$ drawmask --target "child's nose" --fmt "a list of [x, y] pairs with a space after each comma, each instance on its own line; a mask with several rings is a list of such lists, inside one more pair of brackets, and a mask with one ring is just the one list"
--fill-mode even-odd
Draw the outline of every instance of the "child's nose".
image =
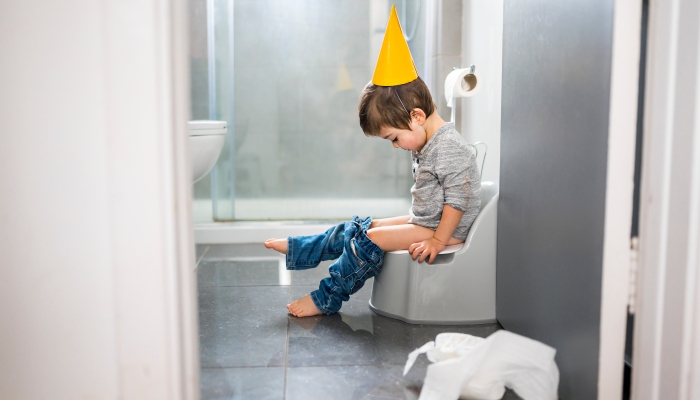
[[398, 142], [394, 141], [395, 142], [392, 142], [393, 147], [395, 148], [399, 148], [399, 146]]

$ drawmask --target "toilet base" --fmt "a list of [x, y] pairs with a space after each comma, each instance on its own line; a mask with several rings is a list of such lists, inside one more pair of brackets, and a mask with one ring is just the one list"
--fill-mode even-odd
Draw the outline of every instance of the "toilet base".
[[454, 321], [448, 320], [416, 320], [397, 315], [377, 309], [369, 300], [369, 307], [371, 311], [379, 315], [402, 321], [411, 324], [441, 325], [472, 325], [489, 324], [496, 323], [498, 319], [470, 320], [458, 320]]

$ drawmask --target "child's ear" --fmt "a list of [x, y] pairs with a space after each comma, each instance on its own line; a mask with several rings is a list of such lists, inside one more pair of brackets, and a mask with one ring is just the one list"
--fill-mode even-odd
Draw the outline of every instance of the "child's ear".
[[427, 117], [425, 113], [422, 109], [418, 108], [414, 108], [411, 113], [411, 117], [416, 120], [416, 121], [419, 125], [423, 125], [426, 121]]

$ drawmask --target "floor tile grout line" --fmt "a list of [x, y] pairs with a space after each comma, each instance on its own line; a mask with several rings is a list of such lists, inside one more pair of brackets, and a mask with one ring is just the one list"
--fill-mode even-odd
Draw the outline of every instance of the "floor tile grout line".
[[202, 261], [209, 250], [210, 249], [210, 245], [207, 245], [207, 246], [200, 257], [199, 258], [196, 262], [196, 266], [194, 267], [198, 267], [199, 265]]
[[248, 369], [255, 368], [259, 369], [274, 368], [283, 368], [287, 369], [304, 368], [318, 368], [341, 367], [356, 367], [354, 366], [363, 367], [402, 367], [406, 364], [392, 363], [372, 363], [366, 364], [363, 363], [359, 364], [339, 364], [317, 365], [312, 365], [290, 366], [285, 367], [280, 365], [276, 366], [231, 366], [205, 367], [201, 367], [202, 370], [209, 369], [209, 370], [230, 369]]
[[[219, 287], [235, 288], [244, 287], [283, 287], [287, 286], [290, 287], [295, 286], [291, 283], [288, 285], [281, 285], [277, 284], [277, 285], [272, 284], [264, 285], [208, 285], [198, 285], [198, 287], [208, 288]], [[298, 287], [308, 286], [309, 287], [315, 287], [318, 285], [310, 284], [304, 284], [300, 285], [295, 285]]]
[[[268, 261], [285, 261], [285, 258], [279, 257], [254, 256], [248, 257], [224, 257], [214, 256], [208, 255], [210, 256], [204, 258], [203, 261], [211, 263], [246, 263]], [[297, 271], [306, 271], [304, 270], [294, 270]]]
[[278, 365], [274, 366], [214, 366], [203, 366], [199, 368], [202, 370], [210, 370], [231, 369], [258, 369], [279, 368], [283, 368], [285, 367], [281, 365]]
[[293, 366], [287, 368], [321, 368], [342, 367], [404, 367], [406, 364], [390, 363], [381, 363], [377, 364], [373, 363], [367, 364], [339, 364], [317, 365]]
[[424, 324], [420, 324], [420, 328], [424, 335], [426, 339], [426, 340], [430, 341], [432, 340], [428, 334], [427, 333], [425, 329], [425, 328]]
[[[289, 344], [290, 334], [290, 321], [287, 317], [286, 330], [286, 338], [285, 351], [284, 374], [283, 397], [282, 399], [285, 400], [286, 398], [287, 375], [288, 367]], [[292, 293], [292, 282], [290, 282], [288, 296], [288, 301], [292, 300], [291, 299]]]
[[290, 285], [275, 285], [269, 284], [271, 285], [198, 285], [198, 287], [203, 288], [214, 288], [218, 287], [225, 288], [234, 288], [255, 287], [279, 287], [292, 286]]

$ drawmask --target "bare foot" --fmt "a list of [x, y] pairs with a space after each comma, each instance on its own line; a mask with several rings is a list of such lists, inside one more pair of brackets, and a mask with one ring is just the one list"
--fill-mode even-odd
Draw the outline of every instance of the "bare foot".
[[318, 315], [323, 314], [315, 305], [309, 294], [305, 296], [296, 300], [290, 304], [287, 305], [289, 312], [293, 315], [297, 317], [305, 317]]
[[273, 239], [269, 239], [264, 242], [264, 246], [269, 249], [273, 249], [283, 254], [287, 254], [288, 244], [288, 240], [286, 239], [277, 239], [271, 238]]

